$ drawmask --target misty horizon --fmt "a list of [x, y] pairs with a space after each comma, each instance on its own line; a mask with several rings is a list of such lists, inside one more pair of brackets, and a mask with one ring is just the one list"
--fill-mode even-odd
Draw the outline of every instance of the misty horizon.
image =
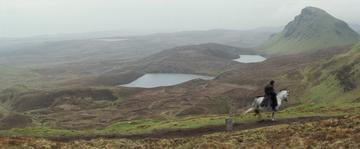
[[360, 148], [360, 14], [360, 0], [153, 0], [0, 0], [0, 148], [63, 148], [67, 149], [88, 148], [182, 148], [186, 149], [201, 148]]
[[221, 1], [206, 1], [201, 0], [197, 1], [168, 1], [162, 0], [150, 1], [118, 1], [112, 0], [104, 2], [104, 1], [95, 0], [90, 2], [82, 0], [76, 1], [63, 0], [47, 1], [45, 0], [26, 2], [18, 0], [0, 0], [0, 37], [20, 37], [57, 34], [86, 33], [109, 31], [118, 31], [124, 34], [146, 34], [162, 32], [173, 32], [195, 30], [228, 29], [243, 30], [249, 30], [264, 27], [280, 27], [285, 25], [295, 17], [304, 7], [311, 6], [317, 7], [323, 9], [332, 15], [349, 23], [360, 24], [360, 17], [355, 15], [360, 13], [360, 10], [354, 7], [360, 5], [360, 1], [350, 0], [344, 2], [319, 0], [315, 1], [308, 0], [304, 1], [292, 1], [276, 0], [271, 2], [259, 0], [252, 1], [248, 0], [239, 2], [232, 0], [225, 3]]

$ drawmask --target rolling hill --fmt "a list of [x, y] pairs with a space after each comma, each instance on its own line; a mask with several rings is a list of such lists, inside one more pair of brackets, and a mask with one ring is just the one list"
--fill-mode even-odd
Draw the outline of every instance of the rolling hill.
[[[273, 33], [278, 29], [268, 28], [261, 28], [247, 31], [231, 30], [222, 30], [222, 29], [198, 31], [189, 31], [170, 33], [160, 33], [141, 36], [121, 36], [103, 37], [99, 35], [93, 36], [82, 36], [75, 39], [71, 36], [66, 36], [59, 38], [50, 36], [15, 39], [0, 39], [0, 89], [4, 89], [12, 86], [15, 84], [25, 84], [32, 87], [45, 89], [50, 88], [55, 88], [68, 86], [79, 85], [79, 80], [89, 78], [99, 77], [118, 70], [124, 70], [129, 68], [136, 62], [166, 49], [176, 49], [173, 47], [180, 47], [185, 45], [189, 45], [209, 43], [217, 43], [231, 45], [235, 47], [254, 47], [261, 44]], [[123, 71], [119, 74], [126, 76], [124, 80], [130, 81], [142, 74], [134, 74], [131, 67], [128, 72]], [[113, 81], [113, 78], [108, 78], [109, 82]], [[7, 74], [15, 74], [13, 75], [5, 75]], [[100, 80], [105, 82], [105, 79]], [[21, 71], [23, 73], [16, 73]]]
[[249, 49], [242, 49], [230, 46], [220, 44], [212, 43], [205, 43], [205, 44], [181, 46], [159, 52], [144, 59], [141, 63], [146, 64], [142, 70], [149, 72], [183, 73], [189, 73], [202, 74], [215, 75], [223, 71], [233, 63], [236, 63], [232, 60], [239, 57], [239, 54], [244, 54], [255, 53]]
[[359, 39], [359, 35], [355, 31], [349, 27], [347, 23], [332, 16], [325, 11], [318, 8], [312, 7], [307, 7], [302, 10], [300, 15], [296, 16], [295, 19], [286, 25], [282, 32], [274, 35], [262, 46], [266, 53], [271, 54], [289, 54], [300, 53], [305, 51], [322, 49], [327, 48], [340, 46], [349, 45], [356, 43]]
[[124, 84], [128, 83], [140, 76], [146, 73], [174, 73], [197, 74], [202, 74], [206, 75], [215, 76], [223, 72], [229, 68], [234, 65], [238, 65], [241, 64], [233, 61], [233, 59], [239, 58], [239, 54], [250, 54], [256, 52], [251, 49], [243, 49], [235, 47], [214, 43], [203, 43], [205, 44], [192, 45], [180, 46], [173, 48], [167, 49], [144, 58], [135, 62], [127, 64], [127, 66], [119, 69], [114, 69], [111, 71], [107, 72], [100, 76], [95, 79], [95, 84], [111, 85]]

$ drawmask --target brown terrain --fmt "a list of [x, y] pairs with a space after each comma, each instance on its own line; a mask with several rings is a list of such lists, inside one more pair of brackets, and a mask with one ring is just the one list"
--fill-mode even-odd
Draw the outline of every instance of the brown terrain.
[[[215, 125], [213, 126], [206, 126], [198, 128], [182, 129], [175, 130], [173, 129], [165, 130], [167, 129], [158, 130], [151, 133], [135, 134], [128, 135], [114, 134], [101, 135], [89, 136], [77, 136], [73, 137], [69, 136], [63, 137], [48, 137], [47, 139], [54, 141], [65, 142], [80, 140], [89, 140], [102, 138], [103, 139], [131, 139], [136, 140], [150, 138], [164, 139], [177, 138], [192, 137], [196, 137], [213, 133], [222, 132], [226, 132], [226, 127], [223, 125]], [[282, 119], [275, 121], [266, 120], [250, 122], [236, 123], [233, 124], [233, 131], [239, 131], [264, 127], [276, 125], [287, 124], [297, 122], [310, 122], [333, 118], [338, 118], [336, 117], [326, 117], [315, 116], [311, 117], [300, 117], [294, 118]]]
[[117, 138], [107, 139], [100, 138], [96, 139], [86, 138], [78, 140], [69, 139], [51, 140], [44, 138], [7, 137], [0, 137], [0, 148], [88, 148], [135, 148], [139, 149], [144, 148], [217, 148], [279, 148], [332, 148], [336, 149], [341, 148], [360, 148], [360, 134], [360, 117], [356, 115], [345, 116], [328, 118], [303, 118], [284, 120], [277, 122], [264, 122], [253, 124], [236, 124], [234, 128], [238, 131], [230, 132], [223, 132], [223, 127], [219, 128], [214, 127], [202, 128], [190, 131], [196, 136], [190, 135], [186, 131], [180, 132], [174, 132], [160, 133], [147, 136], [129, 136]]
[[160, 52], [156, 53], [132, 63], [130, 63], [126, 66], [118, 69], [114, 69], [101, 75], [93, 80], [84, 80], [93, 84], [90, 85], [112, 85], [127, 84], [146, 73], [177, 73], [196, 74], [200, 74], [212, 76], [215, 76], [237, 64], [237, 63], [232, 60], [239, 57], [238, 54], [252, 54], [257, 52], [253, 49], [246, 49], [229, 46], [221, 44], [213, 43], [207, 43], [203, 44], [193, 45], [180, 46], [173, 48], [164, 50]]
[[[275, 79], [279, 85], [276, 89], [287, 88], [291, 91], [291, 96], [298, 97], [297, 94], [301, 94], [302, 86], [297, 84], [303, 79], [300, 70], [309, 63], [329, 58], [333, 55], [346, 51], [349, 47], [339, 47], [301, 54], [272, 57], [262, 63], [250, 64], [244, 64], [230, 61], [236, 56], [224, 53], [224, 64], [232, 62], [227, 71], [221, 73], [213, 81], [194, 80], [180, 85], [147, 89], [118, 87], [92, 88], [78, 88], [62, 89], [50, 91], [39, 91], [35, 90], [20, 92], [6, 92], [2, 94], [1, 103], [7, 103], [12, 111], [21, 113], [27, 117], [36, 116], [35, 122], [52, 127], [59, 128], [80, 129], [102, 127], [117, 121], [145, 118], [158, 118], [179, 116], [236, 113], [241, 112], [252, 100], [255, 96], [262, 95], [262, 87], [271, 79]], [[203, 55], [211, 55], [213, 51], [208, 48], [199, 48], [199, 52], [194, 52]], [[177, 55], [187, 53], [187, 50], [180, 49], [165, 55]], [[296, 104], [301, 100], [294, 98], [286, 106]], [[231, 51], [237, 55], [237, 49], [229, 48], [236, 51]], [[219, 72], [223, 71], [222, 67], [219, 67]], [[167, 64], [165, 60], [160, 62]], [[214, 73], [217, 66], [213, 68]], [[191, 51], [193, 56], [194, 51]]]
[[[127, 83], [141, 76], [143, 73], [136, 73], [136, 69], [132, 68], [138, 61], [162, 51], [166, 49], [170, 49], [187, 45], [194, 45], [206, 43], [215, 43], [248, 48], [258, 46], [277, 30], [257, 30], [242, 31], [234, 30], [215, 30], [193, 31], [170, 33], [163, 33], [140, 36], [114, 37], [103, 38], [115, 41], [107, 41], [102, 38], [92, 38], [87, 36], [79, 39], [72, 39], [72, 36], [64, 39], [54, 39], [50, 37], [40, 38], [8, 39], [0, 39], [0, 70], [3, 66], [22, 71], [16, 74], [15, 82], [8, 80], [9, 76], [3, 73], [5, 80], [0, 79], [0, 89], [4, 89], [12, 87], [17, 84], [23, 84], [33, 88], [39, 88], [43, 90], [48, 90], [73, 87], [81, 87], [85, 85], [108, 84], [118, 84]], [[23, 72], [31, 73], [30, 77], [35, 77], [36, 79], [26, 80], [30, 76], [22, 75]]]

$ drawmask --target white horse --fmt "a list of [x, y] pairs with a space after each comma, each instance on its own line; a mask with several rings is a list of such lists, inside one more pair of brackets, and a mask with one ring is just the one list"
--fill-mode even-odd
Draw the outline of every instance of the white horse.
[[279, 109], [282, 104], [282, 102], [283, 100], [287, 102], [288, 101], [289, 91], [287, 90], [282, 90], [276, 95], [277, 101], [277, 105], [274, 111], [270, 104], [269, 103], [266, 107], [262, 107], [261, 104], [264, 100], [264, 97], [256, 97], [253, 102], [250, 108], [244, 112], [244, 114], [248, 113], [252, 111], [255, 111], [255, 115], [257, 116], [258, 120], [261, 120], [261, 116], [260, 111], [271, 111], [272, 113], [271, 120], [274, 121], [275, 121], [275, 115], [274, 117], [275, 112]]

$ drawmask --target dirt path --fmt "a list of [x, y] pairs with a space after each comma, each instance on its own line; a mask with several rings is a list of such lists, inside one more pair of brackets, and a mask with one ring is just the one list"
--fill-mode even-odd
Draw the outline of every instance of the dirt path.
[[[54, 141], [58, 141], [65, 142], [77, 140], [88, 140], [100, 138], [107, 139], [117, 139], [121, 138], [132, 139], [158, 138], [170, 138], [191, 137], [214, 133], [217, 132], [222, 132], [226, 131], [224, 125], [219, 125], [217, 126], [207, 126], [198, 128], [190, 129], [182, 129], [174, 130], [170, 129], [157, 131], [147, 134], [141, 134], [123, 135], [119, 134], [107, 135], [82, 136], [66, 137], [50, 137], [46, 139]], [[335, 117], [326, 117], [315, 116], [311, 117], [303, 117], [283, 119], [280, 119], [276, 121], [264, 121], [258, 122], [236, 123], [234, 125], [234, 131], [251, 129], [269, 126], [283, 124], [288, 124], [294, 122], [306, 122], [317, 121], [331, 118]]]

